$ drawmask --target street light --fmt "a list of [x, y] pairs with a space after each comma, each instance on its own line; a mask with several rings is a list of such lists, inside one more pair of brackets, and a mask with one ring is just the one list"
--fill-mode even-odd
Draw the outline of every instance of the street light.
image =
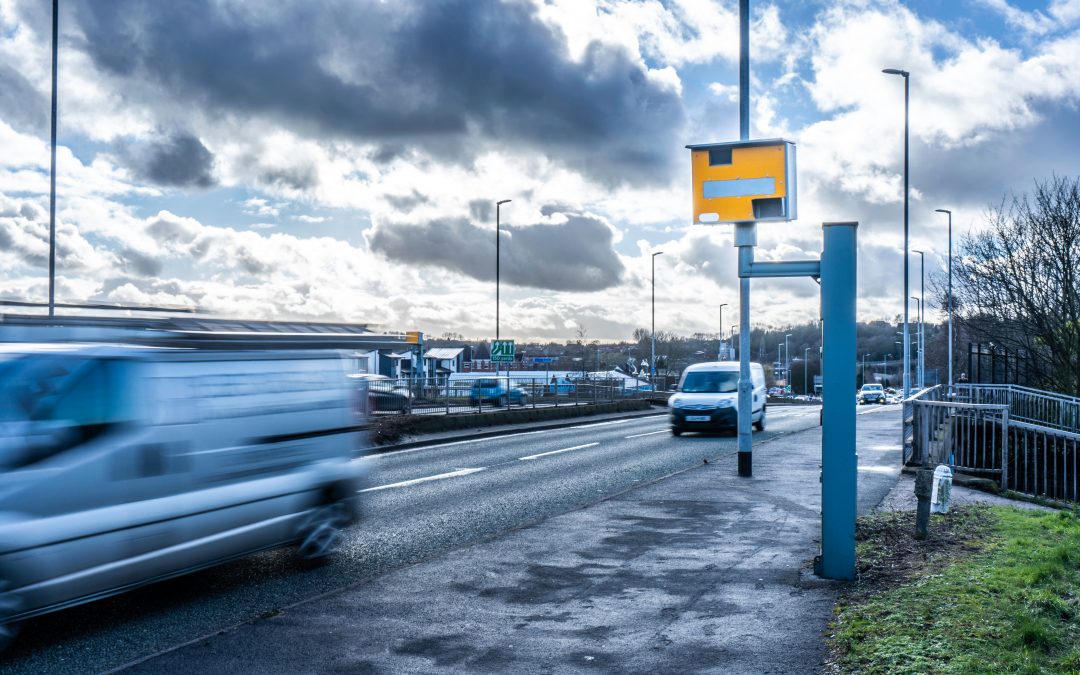
[[[496, 202], [496, 302], [496, 340], [500, 339], [500, 237], [500, 210], [502, 205], [510, 202], [511, 200], [507, 199], [505, 200], [500, 200]], [[497, 378], [499, 371], [498, 361], [496, 362], [495, 372]]]
[[729, 303], [722, 303], [719, 307], [719, 322], [720, 326], [719, 335], [718, 356], [718, 360], [721, 360], [720, 350], [723, 344], [723, 326], [722, 317], [723, 307], [727, 306]]
[[918, 364], [920, 385], [921, 388], [925, 388], [925, 255], [923, 251], [919, 250], [912, 250], [920, 255], [920, 274], [921, 278], [920, 291], [919, 344], [919, 360]]
[[[886, 74], [902, 76], [904, 80], [904, 197], [903, 218], [904, 252], [903, 268], [904, 274], [904, 284], [903, 295], [906, 299], [909, 295], [909, 264], [908, 253], [909, 231], [909, 93], [910, 72], [899, 69], [889, 68], [881, 71]], [[908, 398], [910, 394], [910, 366], [909, 329], [909, 312], [908, 303], [905, 299], [904, 306], [904, 341], [903, 358], [904, 362], [903, 383], [904, 398]]]
[[[917, 327], [915, 339], [916, 345], [916, 351], [920, 361], [922, 352], [922, 347], [920, 339], [921, 329], [921, 323], [920, 318], [922, 311], [922, 302], [918, 296], [910, 296], [910, 299], [916, 301], [917, 311], [916, 313]], [[921, 369], [916, 367], [916, 379], [918, 383], [918, 388], [922, 389], [924, 386]]]
[[804, 349], [804, 395], [808, 395], [807, 375], [808, 367], [808, 354], [810, 347], [806, 346]]
[[49, 291], [48, 316], [55, 316], [55, 271], [56, 251], [55, 240], [56, 164], [57, 114], [58, 27], [58, 0], [52, 0], [52, 55], [51, 86], [51, 133], [50, 152], [51, 156], [50, 175], [49, 272]]
[[787, 383], [786, 386], [792, 386], [790, 383], [790, 361], [788, 345], [788, 340], [793, 334], [786, 334], [784, 341], [784, 349], [785, 371], [785, 379]]
[[948, 214], [948, 311], [948, 381], [949, 393], [951, 397], [953, 382], [953, 315], [952, 290], [952, 211], [945, 209], [935, 209], [936, 212]]
[[652, 320], [651, 343], [650, 373], [654, 379], [656, 374], [655, 361], [655, 257], [664, 253], [662, 251], [658, 251], [651, 254], [652, 270]]
[[869, 353], [864, 353], [862, 359], [862, 384], [866, 384], [865, 374], [866, 362], [866, 357], [869, 356]]

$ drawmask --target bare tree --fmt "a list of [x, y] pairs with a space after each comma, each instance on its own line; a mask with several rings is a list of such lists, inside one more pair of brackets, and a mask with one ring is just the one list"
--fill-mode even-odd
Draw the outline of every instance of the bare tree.
[[1036, 183], [1033, 194], [1006, 199], [989, 211], [987, 229], [961, 238], [959, 256], [954, 259], [954, 313], [971, 337], [1027, 355], [1027, 381], [1032, 385], [1074, 395], [1080, 393], [1080, 179], [1056, 178]]

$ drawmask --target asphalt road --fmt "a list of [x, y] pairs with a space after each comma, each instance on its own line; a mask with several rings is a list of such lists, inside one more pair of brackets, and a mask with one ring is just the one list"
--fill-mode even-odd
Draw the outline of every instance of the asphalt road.
[[[288, 550], [263, 553], [217, 568], [27, 622], [20, 640], [0, 658], [0, 670], [7, 672], [100, 672], [223, 630], [311, 598], [565, 512], [579, 508], [710, 459], [737, 452], [734, 434], [670, 436], [665, 415], [576, 425], [560, 429], [509, 434], [478, 440], [445, 443], [362, 458], [374, 466], [365, 495], [365, 521], [349, 530], [342, 554], [329, 565], [308, 569]], [[755, 442], [818, 425], [818, 406], [770, 408], [767, 431], [754, 434]]]

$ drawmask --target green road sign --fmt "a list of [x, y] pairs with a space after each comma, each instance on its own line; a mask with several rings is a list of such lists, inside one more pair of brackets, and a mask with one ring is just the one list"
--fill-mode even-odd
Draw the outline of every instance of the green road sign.
[[513, 340], [496, 340], [491, 342], [491, 360], [494, 362], [513, 362], [515, 359], [515, 345]]

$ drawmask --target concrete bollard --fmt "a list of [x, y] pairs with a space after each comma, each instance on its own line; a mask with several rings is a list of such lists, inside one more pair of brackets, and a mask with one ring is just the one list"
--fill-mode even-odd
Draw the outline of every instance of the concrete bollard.
[[922, 540], [927, 538], [934, 473], [932, 469], [926, 468], [920, 468], [916, 474], [915, 487], [915, 493], [917, 500], [916, 525], [915, 535], [916, 539]]

